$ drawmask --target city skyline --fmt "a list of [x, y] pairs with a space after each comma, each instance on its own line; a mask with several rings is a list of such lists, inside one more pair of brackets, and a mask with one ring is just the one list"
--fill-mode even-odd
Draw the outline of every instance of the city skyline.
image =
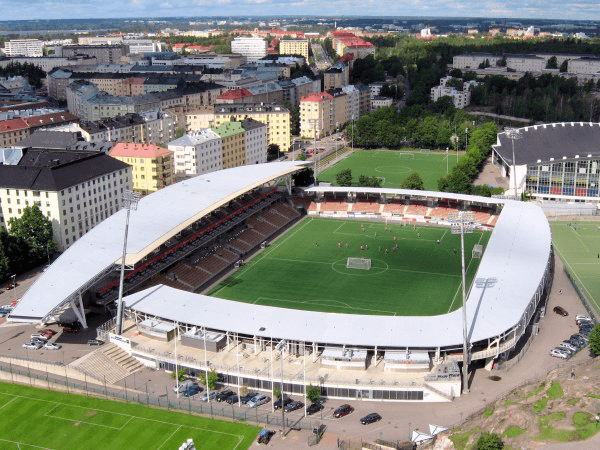
[[83, 19], [88, 18], [138, 18], [231, 16], [240, 18], [258, 16], [307, 16], [324, 18], [346, 16], [369, 17], [373, 16], [406, 17], [451, 17], [578, 20], [596, 21], [600, 19], [600, 4], [595, 0], [562, 1], [558, 0], [522, 0], [517, 2], [510, 0], [455, 0], [383, 0], [379, 1], [343, 0], [335, 0], [325, 3], [314, 0], [214, 0], [128, 0], [124, 1], [110, 0], [57, 0], [49, 1], [27, 0], [3, 0], [3, 20]]

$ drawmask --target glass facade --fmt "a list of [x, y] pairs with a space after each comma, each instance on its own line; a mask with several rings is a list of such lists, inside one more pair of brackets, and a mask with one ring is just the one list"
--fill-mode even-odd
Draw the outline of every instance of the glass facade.
[[574, 160], [568, 160], [550, 161], [528, 166], [526, 180], [526, 191], [533, 194], [565, 195], [579, 197], [599, 197], [600, 159], [576, 159]]

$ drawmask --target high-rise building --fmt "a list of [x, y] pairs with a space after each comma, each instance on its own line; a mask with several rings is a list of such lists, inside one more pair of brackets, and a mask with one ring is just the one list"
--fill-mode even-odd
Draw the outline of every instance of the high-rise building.
[[246, 57], [248, 62], [252, 62], [267, 56], [267, 42], [265, 39], [253, 37], [235, 37], [231, 43], [231, 51], [242, 55]]
[[328, 134], [331, 134], [335, 127], [334, 115], [335, 101], [333, 96], [325, 91], [317, 94], [312, 94], [302, 98], [300, 102], [300, 133], [302, 137], [311, 138], [321, 138]]
[[4, 53], [9, 57], [15, 57], [19, 56], [28, 57], [43, 57], [42, 41], [35, 39], [19, 39], [17, 40], [12, 40], [5, 42]]
[[222, 141], [220, 136], [209, 127], [204, 129], [190, 132], [172, 141], [168, 144], [168, 148], [174, 152], [175, 169], [176, 173], [191, 176], [199, 175], [223, 169], [222, 158]]
[[307, 63], [309, 59], [309, 41], [306, 39], [283, 39], [279, 41], [279, 53], [283, 55], [300, 55], [304, 57]]

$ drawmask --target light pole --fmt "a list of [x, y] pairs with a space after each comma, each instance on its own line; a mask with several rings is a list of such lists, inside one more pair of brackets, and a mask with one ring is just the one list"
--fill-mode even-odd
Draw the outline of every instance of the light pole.
[[473, 213], [461, 211], [456, 213], [449, 213], [448, 219], [451, 224], [451, 234], [460, 234], [461, 238], [461, 249], [462, 283], [462, 307], [463, 329], [463, 393], [469, 393], [468, 380], [468, 362], [469, 364], [468, 349], [467, 320], [466, 305], [466, 277], [465, 262], [464, 239], [464, 234], [473, 232], [474, 227], [473, 222]]
[[518, 200], [517, 187], [516, 162], [515, 157], [514, 141], [519, 139], [523, 136], [520, 133], [519, 129], [515, 128], [511, 128], [507, 127], [505, 130], [506, 137], [511, 140], [512, 148], [512, 174], [513, 178], [514, 198], [516, 200]]
[[446, 150], [446, 154], [447, 170], [447, 175], [449, 172], [449, 168], [448, 153], [449, 149], [447, 146]]
[[351, 154], [353, 151], [353, 136], [354, 138], [353, 131], [354, 119], [354, 115], [352, 115], [352, 119], [351, 136]]
[[16, 274], [13, 274], [12, 276], [11, 274], [13, 289], [17, 288], [16, 287]]
[[124, 278], [125, 264], [127, 249], [127, 243], [130, 211], [137, 209], [137, 205], [140, 198], [140, 194], [130, 190], [124, 192], [122, 197], [123, 205], [127, 210], [126, 217], [126, 222], [124, 234], [124, 240], [120, 275], [119, 292], [117, 310], [116, 330], [115, 331], [117, 335], [122, 335], [123, 309], [123, 296]]
[[465, 128], [465, 153], [468, 149], [468, 133], [469, 129], [467, 128]]
[[284, 380], [283, 363], [285, 348], [287, 344], [285, 340], [281, 340], [276, 347], [276, 351], [280, 353], [281, 371], [281, 398], [280, 396], [281, 401], [282, 423], [282, 438], [285, 438], [285, 414], [284, 409], [285, 405], [284, 398]]

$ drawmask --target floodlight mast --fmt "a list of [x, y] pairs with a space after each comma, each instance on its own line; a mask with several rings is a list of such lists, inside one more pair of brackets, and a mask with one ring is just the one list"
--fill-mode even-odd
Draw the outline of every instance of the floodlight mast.
[[120, 273], [119, 292], [117, 310], [116, 327], [115, 332], [118, 336], [122, 334], [123, 316], [123, 296], [124, 278], [125, 264], [127, 249], [127, 243], [130, 211], [137, 209], [137, 205], [140, 198], [140, 193], [128, 190], [124, 192], [122, 197], [123, 205], [127, 210], [126, 217], [126, 222], [124, 234], [124, 241]]
[[514, 141], [523, 138], [518, 128], [505, 127], [505, 133], [508, 139], [510, 139], [512, 144], [512, 155], [513, 175], [514, 197], [515, 200], [518, 200], [517, 188], [516, 169], [515, 150], [514, 145]]
[[449, 214], [448, 219], [451, 224], [451, 234], [461, 234], [461, 247], [462, 287], [462, 307], [463, 329], [463, 393], [469, 393], [468, 380], [468, 366], [469, 362], [467, 325], [466, 302], [466, 277], [465, 262], [464, 239], [464, 234], [473, 232], [473, 214], [469, 212], [459, 211], [461, 212]]
[[281, 371], [281, 394], [280, 398], [281, 402], [282, 422], [282, 438], [285, 438], [285, 414], [284, 407], [285, 409], [284, 394], [284, 379], [283, 364], [284, 354], [287, 343], [285, 340], [281, 340], [276, 347], [276, 351], [280, 353]]

